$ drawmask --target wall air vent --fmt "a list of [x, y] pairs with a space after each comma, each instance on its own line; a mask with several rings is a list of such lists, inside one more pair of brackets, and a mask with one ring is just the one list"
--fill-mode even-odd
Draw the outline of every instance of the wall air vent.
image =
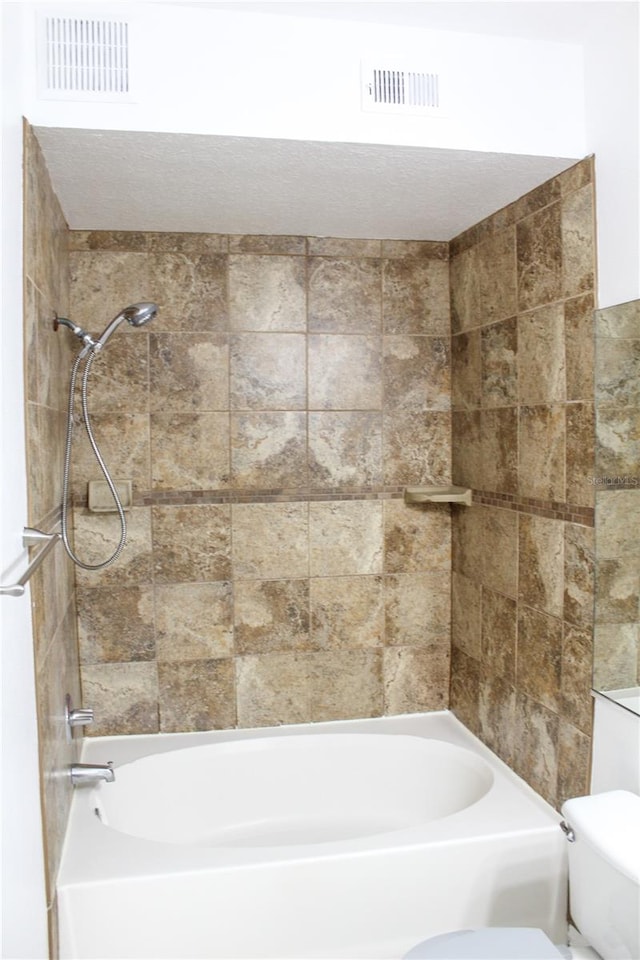
[[130, 65], [130, 23], [120, 19], [110, 19], [43, 15], [40, 21], [38, 66], [39, 80], [39, 95], [45, 99], [60, 99], [82, 101], [119, 101], [131, 99]]
[[379, 112], [405, 114], [418, 114], [439, 117], [444, 116], [442, 100], [442, 78], [438, 72], [367, 64], [362, 63], [362, 110], [369, 112]]

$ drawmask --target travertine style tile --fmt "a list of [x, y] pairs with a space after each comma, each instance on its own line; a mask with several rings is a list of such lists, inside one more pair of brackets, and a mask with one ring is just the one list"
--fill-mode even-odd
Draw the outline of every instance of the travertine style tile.
[[487, 407], [510, 406], [518, 401], [518, 328], [516, 320], [512, 318], [484, 327], [481, 332], [482, 406]]
[[523, 514], [519, 518], [518, 566], [519, 598], [520, 602], [560, 618], [563, 614], [564, 594], [564, 550], [565, 526], [561, 521]]
[[520, 316], [518, 320], [518, 390], [520, 402], [526, 404], [560, 402], [566, 399], [566, 377], [564, 311], [560, 302], [538, 309]]
[[309, 580], [293, 580], [237, 581], [234, 588], [234, 621], [235, 651], [237, 655], [262, 654], [280, 651], [309, 649], [310, 643]]
[[559, 810], [566, 800], [574, 797], [585, 796], [589, 794], [590, 787], [589, 778], [591, 755], [591, 741], [590, 737], [565, 720], [561, 718], [559, 722], [558, 737], [558, 781], [556, 806]]
[[[91, 364], [87, 390], [90, 414], [147, 413], [149, 409], [149, 338], [145, 328], [135, 329], [124, 323], [113, 338]], [[77, 398], [78, 409], [80, 409], [79, 394]], [[59, 335], [65, 335], [63, 331], [59, 331]]]
[[640, 404], [634, 407], [609, 407], [599, 403], [596, 420], [596, 447], [595, 452], [596, 468], [598, 475], [640, 479]]
[[599, 559], [597, 565], [596, 588], [596, 618], [599, 623], [629, 623], [637, 619], [640, 603], [640, 559], [636, 557]]
[[452, 646], [461, 650], [470, 657], [480, 660], [481, 654], [482, 594], [482, 588], [473, 580], [454, 571], [452, 575], [451, 611], [452, 621]]
[[514, 511], [486, 507], [481, 510], [481, 519], [478, 542], [472, 548], [472, 557], [479, 555], [480, 559], [472, 574], [476, 579], [480, 570], [482, 584], [510, 597], [517, 597], [517, 548], [518, 544], [517, 515]]
[[594, 506], [595, 490], [593, 480], [595, 469], [594, 434], [594, 408], [591, 402], [567, 404], [565, 412], [566, 424], [566, 500], [570, 503], [590, 507]]
[[384, 711], [382, 680], [382, 650], [337, 650], [329, 652], [311, 654], [309, 662], [309, 695], [311, 720], [315, 722], [351, 718], [380, 716]]
[[565, 412], [562, 404], [542, 404], [537, 406], [520, 406], [519, 411], [519, 459], [518, 482], [520, 495], [545, 500], [565, 501]]
[[[151, 530], [151, 518], [149, 509], [134, 507], [126, 513], [127, 533], [126, 544], [116, 564], [95, 572], [76, 567], [76, 582], [78, 586], [132, 585], [151, 582], [153, 565]], [[73, 532], [76, 555], [86, 563], [93, 564], [100, 563], [112, 556], [118, 545], [121, 535], [119, 514], [92, 513], [82, 508], [74, 508], [73, 513]]]
[[470, 412], [452, 411], [452, 471], [451, 476], [453, 484], [479, 489], [483, 489], [481, 431], [481, 410], [475, 410]]
[[380, 338], [371, 336], [320, 334], [308, 336], [309, 362], [309, 409], [348, 410], [379, 410], [382, 406], [382, 355]]
[[593, 528], [576, 524], [564, 523], [564, 595], [563, 616], [565, 620], [572, 624], [589, 626], [593, 623], [594, 611], [595, 536]]
[[502, 493], [516, 494], [518, 489], [518, 415], [516, 407], [504, 407], [491, 410], [482, 410], [480, 416], [481, 465], [480, 486], [486, 491], [498, 491]]
[[191, 414], [165, 414], [159, 413], [151, 415], [151, 459], [152, 487], [157, 490], [206, 490], [227, 488], [230, 483], [230, 457], [229, 414], [202, 412]]
[[561, 715], [572, 724], [587, 734], [591, 733], [592, 698], [591, 693], [592, 671], [592, 649], [593, 641], [591, 629], [578, 628], [565, 625], [562, 647], [561, 674]]
[[448, 647], [451, 633], [451, 599], [450, 576], [440, 571], [426, 571], [422, 573], [403, 574], [385, 577], [384, 583], [386, 620], [385, 641], [388, 646], [422, 647], [435, 643], [442, 643]]
[[259, 489], [292, 488], [307, 485], [307, 417], [305, 413], [294, 411], [243, 412], [231, 415], [231, 481], [235, 488], [255, 488]]
[[[481, 572], [485, 557], [483, 524], [486, 508], [477, 504], [451, 514], [452, 544], [452, 570], [466, 577], [472, 582], [481, 583]], [[515, 526], [513, 532], [517, 539]]]
[[557, 712], [560, 705], [560, 694], [562, 647], [562, 622], [548, 615], [525, 606], [520, 605], [518, 616], [518, 638], [517, 645], [516, 678], [518, 689], [548, 709]]
[[480, 315], [482, 324], [505, 319], [514, 315], [516, 311], [516, 243], [515, 230], [512, 225], [503, 230], [495, 230], [489, 233], [488, 238], [478, 246], [477, 261], [480, 307]]
[[157, 661], [190, 661], [229, 657], [233, 652], [232, 594], [230, 583], [224, 581], [205, 583], [158, 584], [155, 588], [156, 634]]
[[234, 669], [232, 659], [212, 659], [182, 662], [158, 663], [158, 683], [160, 726], [161, 732], [169, 732], [226, 729], [235, 725], [234, 690]]
[[229, 409], [228, 365], [229, 361], [228, 341], [226, 335], [197, 333], [181, 334], [151, 334], [149, 339], [150, 357], [150, 405], [153, 412], [178, 413], [198, 411], [223, 411]]
[[[120, 310], [134, 302], [152, 301], [163, 307], [160, 288], [156, 286], [152, 273], [150, 256], [146, 252], [92, 251], [88, 252], [74, 252], [70, 254], [70, 304], [71, 320], [94, 335], [101, 332]], [[182, 262], [181, 269], [174, 274], [179, 286], [190, 288], [193, 281], [192, 271], [189, 264]], [[164, 310], [152, 321], [157, 328], [167, 318]], [[140, 330], [120, 331], [118, 337], [124, 336], [128, 332], [133, 335], [145, 333]], [[109, 342], [110, 353], [115, 343]]]
[[519, 693], [516, 700], [514, 743], [514, 768], [536, 791], [552, 805], [556, 804], [558, 769], [558, 750], [559, 718], [539, 703]]
[[380, 484], [382, 480], [382, 418], [380, 413], [364, 411], [323, 411], [308, 413], [309, 479], [312, 487], [356, 487]]
[[383, 567], [383, 510], [382, 503], [374, 501], [311, 502], [309, 509], [310, 575], [314, 577], [379, 574]]
[[478, 278], [478, 257], [477, 248], [473, 246], [452, 257], [450, 264], [451, 318], [451, 333], [456, 334], [481, 325], [480, 292]]
[[595, 333], [598, 338], [640, 339], [640, 299], [595, 311]]
[[563, 292], [561, 209], [560, 203], [553, 203], [516, 224], [518, 284], [518, 306], [520, 310], [528, 310], [560, 299]]
[[564, 297], [571, 297], [592, 290], [595, 284], [594, 196], [592, 183], [590, 183], [563, 197], [561, 223], [562, 241], [563, 293]]
[[107, 587], [85, 587], [77, 590], [78, 635], [80, 662], [84, 664], [111, 662], [146, 661], [155, 659], [156, 653], [154, 630], [153, 592], [150, 585], [138, 586], [122, 586], [115, 585]]
[[281, 652], [255, 656], [237, 657], [235, 661], [237, 709], [237, 722], [239, 727], [268, 726], [289, 723], [302, 723], [311, 721], [310, 692], [309, 688], [310, 654], [297, 652]]
[[479, 734], [479, 700], [480, 678], [480, 662], [454, 646], [451, 651], [450, 706], [457, 718], [475, 734]]
[[229, 260], [229, 319], [231, 331], [275, 331], [304, 332], [306, 328], [306, 294], [305, 287], [306, 277], [305, 262], [303, 258], [294, 256], [230, 255]]
[[229, 240], [229, 253], [249, 253], [291, 255], [304, 255], [307, 248], [307, 240], [304, 236], [288, 235], [230, 235]]
[[492, 678], [501, 677], [512, 684], [515, 680], [517, 630], [517, 604], [515, 600], [484, 587], [482, 591], [481, 633], [481, 646], [482, 658]]
[[395, 260], [386, 260], [384, 264], [383, 285], [384, 294], [383, 311], [384, 330], [387, 334], [410, 333], [449, 336], [449, 279], [447, 262], [439, 260], [406, 258]]
[[230, 401], [232, 410], [252, 409], [271, 410], [303, 410], [306, 403], [306, 339], [303, 334], [289, 333], [244, 333], [230, 337]]
[[503, 677], [492, 675], [483, 679], [479, 686], [478, 699], [478, 714], [479, 736], [503, 761], [512, 766], [514, 762], [516, 711], [516, 692], [511, 682]]
[[309, 330], [316, 333], [357, 334], [372, 334], [381, 329], [381, 265], [378, 259], [363, 259], [317, 258], [311, 257], [309, 263]]
[[609, 624], [597, 622], [594, 633], [594, 648], [595, 652], [593, 684], [595, 688], [602, 690], [618, 689], [636, 685], [638, 677], [638, 652], [640, 641], [640, 629], [637, 622]]
[[482, 362], [480, 330], [474, 330], [458, 334], [451, 338], [451, 369], [452, 391], [452, 406], [454, 410], [470, 410], [479, 406], [482, 386]]
[[433, 644], [423, 648], [407, 647], [388, 648], [384, 652], [384, 694], [385, 714], [395, 714], [444, 709], [448, 702], [449, 694], [450, 654], [448, 644]]
[[382, 646], [385, 634], [383, 582], [380, 576], [348, 576], [344, 577], [313, 578], [310, 582], [311, 646], [316, 650], [334, 650], [363, 649]]
[[609, 403], [614, 406], [633, 406], [637, 408], [640, 403], [640, 339], [612, 339], [598, 338], [596, 344], [595, 372], [596, 400], [600, 403]]
[[421, 414], [408, 411], [384, 413], [383, 424], [383, 457], [384, 483], [390, 485], [408, 485], [413, 484], [448, 485], [451, 474], [451, 454], [450, 450], [451, 412], [430, 411]]
[[396, 336], [384, 338], [384, 402], [395, 412], [402, 410], [418, 413], [430, 410], [449, 410], [451, 406], [451, 386], [449, 344], [445, 339], [435, 337]]
[[445, 505], [410, 505], [398, 500], [387, 500], [384, 504], [384, 568], [386, 574], [416, 573], [430, 570], [449, 571], [451, 560], [451, 524], [449, 508]]
[[154, 577], [156, 584], [189, 581], [197, 582], [231, 579], [230, 507], [223, 505], [195, 505], [191, 506], [156, 506], [152, 508]]
[[[149, 417], [146, 413], [117, 414], [105, 413], [91, 416], [91, 427], [102, 457], [114, 479], [132, 479], [134, 493], [151, 489], [151, 459]], [[75, 427], [72, 454], [72, 493], [84, 500], [87, 496], [87, 485], [90, 480], [105, 480], [84, 429]]]
[[606, 490], [596, 492], [596, 506], [598, 521], [598, 559], [607, 558], [618, 558], [628, 556], [640, 557], [640, 540], [637, 534], [637, 524], [630, 522], [631, 518], [637, 518], [640, 514], [640, 490]]
[[309, 573], [309, 509], [306, 503], [233, 504], [232, 512], [233, 574], [235, 579], [286, 579], [307, 577]]
[[594, 300], [593, 292], [565, 301], [564, 310], [566, 377], [566, 397], [567, 401], [578, 400], [592, 400], [594, 388]]
[[83, 702], [92, 705], [95, 715], [91, 730], [92, 736], [157, 733], [159, 729], [157, 664], [153, 662], [137, 662], [133, 663], [108, 663], [84, 665], [81, 669]]

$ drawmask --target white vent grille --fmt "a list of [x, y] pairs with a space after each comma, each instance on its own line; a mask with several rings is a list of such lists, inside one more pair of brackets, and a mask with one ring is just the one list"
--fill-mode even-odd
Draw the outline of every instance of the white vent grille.
[[115, 100], [130, 99], [129, 42], [130, 34], [129, 23], [121, 20], [94, 19], [57, 16], [42, 17], [40, 44], [40, 93], [45, 98], [82, 100]]
[[443, 109], [441, 91], [441, 75], [437, 72], [393, 68], [363, 64], [362, 75], [362, 106], [364, 110], [378, 112], [418, 113], [436, 116], [443, 116]]

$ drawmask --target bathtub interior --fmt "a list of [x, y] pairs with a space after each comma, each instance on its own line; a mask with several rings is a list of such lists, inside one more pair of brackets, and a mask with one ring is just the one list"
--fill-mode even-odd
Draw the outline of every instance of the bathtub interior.
[[414, 736], [363, 733], [335, 734], [321, 736], [274, 737], [181, 748], [168, 754], [148, 756], [117, 767], [115, 784], [99, 784], [92, 800], [102, 825], [132, 836], [165, 843], [241, 847], [313, 844], [392, 833], [448, 816], [472, 805], [489, 792], [494, 776], [486, 761], [464, 748]]

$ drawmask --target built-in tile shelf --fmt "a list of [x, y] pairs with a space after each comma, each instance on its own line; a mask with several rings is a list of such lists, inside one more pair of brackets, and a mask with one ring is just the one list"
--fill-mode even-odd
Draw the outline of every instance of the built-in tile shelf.
[[411, 486], [405, 488], [404, 495], [405, 502], [409, 503], [442, 502], [456, 503], [470, 506], [472, 502], [472, 493], [471, 489], [457, 486], [447, 486], [435, 487], [427, 486]]

